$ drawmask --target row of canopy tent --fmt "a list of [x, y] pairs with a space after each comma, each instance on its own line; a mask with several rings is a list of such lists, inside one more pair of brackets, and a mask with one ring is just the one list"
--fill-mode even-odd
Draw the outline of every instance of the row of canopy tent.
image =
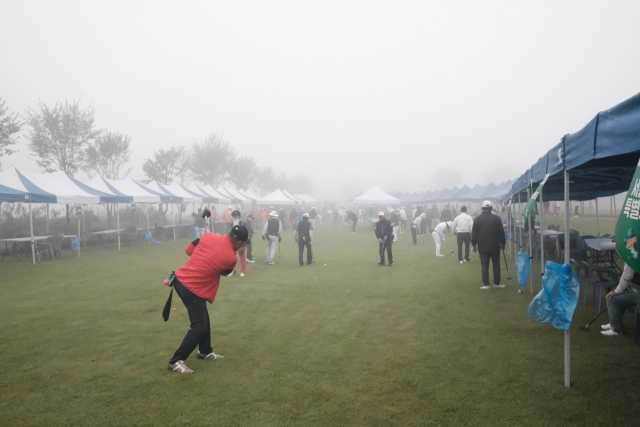
[[461, 188], [455, 187], [451, 189], [446, 189], [417, 193], [411, 193], [391, 192], [389, 195], [398, 199], [402, 203], [412, 203], [416, 204], [431, 203], [470, 202], [481, 202], [485, 200], [490, 200], [494, 202], [501, 202], [510, 195], [513, 181], [506, 181], [497, 185], [492, 183], [484, 186], [478, 184], [471, 188], [466, 185]]
[[[570, 202], [590, 200], [611, 196], [627, 191], [639, 163], [640, 155], [640, 93], [615, 106], [599, 113], [585, 126], [577, 132], [566, 135], [512, 184], [511, 192], [504, 199], [518, 203], [533, 199], [532, 194], [538, 193], [540, 202], [565, 200], [564, 264], [570, 264]], [[565, 329], [565, 386], [570, 387], [569, 329]], [[541, 241], [541, 272], [544, 273], [544, 257], [543, 246]], [[541, 228], [544, 228], [544, 209], [540, 209]], [[538, 188], [542, 182], [544, 187]], [[543, 239], [542, 232], [539, 239]], [[533, 293], [533, 282], [531, 288]]]
[[[46, 204], [67, 204], [71, 205], [137, 203], [213, 203], [250, 205], [262, 202], [261, 204], [276, 204], [273, 200], [265, 201], [251, 193], [223, 187], [215, 189], [210, 186], [193, 183], [188, 187], [175, 183], [164, 185], [154, 181], [144, 184], [130, 178], [119, 180], [113, 180], [98, 176], [85, 184], [62, 172], [43, 174], [21, 171], [13, 166], [0, 172], [0, 202], [27, 202], [29, 206], [29, 213], [31, 233], [32, 257], [35, 264], [35, 245], [31, 207], [31, 203]], [[295, 198], [285, 192], [281, 192], [289, 203], [277, 203], [281, 204], [303, 204], [316, 200], [306, 195], [301, 198]], [[118, 208], [116, 209], [117, 229], [120, 229]], [[120, 233], [117, 231], [118, 246], [120, 250]], [[147, 225], [149, 229], [149, 217], [147, 208]]]

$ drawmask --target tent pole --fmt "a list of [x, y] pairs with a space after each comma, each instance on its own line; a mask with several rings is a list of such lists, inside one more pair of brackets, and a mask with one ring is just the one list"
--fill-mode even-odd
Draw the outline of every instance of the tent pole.
[[48, 236], [49, 232], [49, 205], [47, 202], [46, 207], [46, 233]]
[[[570, 265], [570, 229], [569, 210], [570, 206], [569, 183], [569, 172], [565, 170], [564, 173], [565, 207], [565, 247], [564, 264]], [[570, 336], [569, 329], [564, 330], [564, 360], [565, 382], [565, 387], [570, 388]]]
[[120, 232], [119, 213], [119, 203], [116, 203], [115, 205], [116, 209], [117, 223], [117, 232], [118, 248], [119, 252], [121, 249]]
[[[81, 218], [82, 217], [78, 216], [78, 237], [81, 237]], [[81, 245], [78, 245], [78, 257], [80, 257], [80, 251]], [[81, 240], [82, 242], [82, 239]]]
[[[529, 230], [529, 250], [529, 254], [531, 262], [532, 262], [532, 257], [533, 253], [532, 248], [532, 236], [535, 225], [533, 223], [531, 214], [529, 214], [527, 220], [528, 220]], [[530, 289], [532, 295], [534, 291], [533, 288], [534, 287], [533, 280], [533, 274], [530, 274], [530, 285], [531, 283]], [[529, 185], [531, 186], [527, 188], [528, 198], [529, 199], [531, 199], [532, 185], [532, 184]]]
[[541, 259], [540, 257], [541, 269], [541, 275], [543, 276], [545, 272], [544, 255], [544, 216], [543, 195], [543, 191], [540, 187], [540, 208], [541, 206], [540, 212], [541, 220], [540, 224], [541, 229], [540, 236], [540, 251]]
[[598, 209], [598, 199], [597, 198], [595, 199], [596, 215], [597, 227], [598, 237], [600, 234], [599, 224]]
[[86, 205], [82, 205], [82, 216], [83, 232], [81, 241], [83, 241], [86, 248], [86, 228], [85, 213]]
[[[149, 212], [149, 203], [146, 203], [146, 212], [147, 218], [148, 232], [150, 229]], [[151, 241], [147, 242], [150, 244], [151, 244]]]
[[612, 196], [613, 200], [613, 206], [614, 212], [617, 212], [615, 197], [616, 196]]
[[610, 201], [610, 208], [611, 214], [609, 215], [613, 217], [613, 196], [611, 196]]
[[174, 205], [172, 202], [171, 206], [171, 210], [173, 234], [173, 239], [175, 242], [176, 238], [175, 221], [173, 210]]
[[[523, 227], [519, 227], [518, 232], [519, 236], [518, 241], [518, 251], [519, 253], [522, 249], [522, 233]], [[518, 217], [522, 216], [521, 215], [521, 207], [520, 205], [521, 197], [519, 192], [518, 197]]]
[[31, 243], [32, 255], [33, 263], [35, 266], [35, 244], [33, 228], [32, 210], [31, 205], [31, 196], [29, 196], [29, 213], [30, 223], [31, 239]]

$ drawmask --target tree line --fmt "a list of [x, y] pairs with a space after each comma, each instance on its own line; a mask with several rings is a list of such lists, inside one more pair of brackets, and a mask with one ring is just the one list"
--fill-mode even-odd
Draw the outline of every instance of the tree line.
[[[96, 128], [93, 106], [81, 107], [80, 100], [58, 102], [52, 107], [40, 101], [37, 109], [27, 108], [23, 117], [11, 112], [0, 97], [0, 162], [3, 156], [14, 154], [21, 130], [26, 130], [27, 146], [38, 166], [44, 173], [62, 171], [73, 177], [81, 170], [91, 177], [98, 175], [111, 179], [124, 179], [134, 168], [126, 166], [131, 158], [131, 136]], [[191, 180], [217, 187], [231, 181], [240, 190], [254, 186], [262, 196], [278, 188], [285, 188], [293, 193], [311, 192], [311, 182], [306, 176], [288, 177], [283, 173], [277, 174], [272, 167], [259, 167], [253, 157], [239, 154], [233, 145], [212, 133], [201, 141], [195, 141], [189, 146], [174, 146], [169, 149], [159, 149], [143, 163], [142, 169], [148, 182], [156, 179], [161, 185], [176, 182], [183, 184]], [[67, 219], [70, 215], [70, 207], [67, 205]]]

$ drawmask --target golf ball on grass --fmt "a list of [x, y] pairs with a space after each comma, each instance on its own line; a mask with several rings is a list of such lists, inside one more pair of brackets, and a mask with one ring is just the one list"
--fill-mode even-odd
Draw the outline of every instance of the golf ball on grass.
[[164, 283], [165, 286], [168, 286], [169, 284], [169, 280], [165, 279], [163, 283]]
[[172, 311], [177, 311], [177, 309], [175, 308], [173, 308]]

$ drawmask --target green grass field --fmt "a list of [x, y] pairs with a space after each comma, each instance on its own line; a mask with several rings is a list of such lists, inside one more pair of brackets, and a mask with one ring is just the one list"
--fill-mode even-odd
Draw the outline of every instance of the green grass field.
[[[34, 265], [9, 259], [0, 264], [0, 300], [2, 333], [0, 343], [0, 426], [86, 425], [139, 426], [215, 425], [220, 426], [405, 426], [436, 425], [538, 426], [542, 425], [581, 426], [638, 425], [639, 352], [630, 335], [612, 338], [599, 335], [600, 318], [588, 333], [577, 331], [596, 314], [589, 295], [586, 306], [578, 306], [571, 330], [571, 389], [563, 387], [563, 332], [524, 316], [532, 294], [517, 294], [517, 280], [505, 281], [506, 289], [482, 291], [478, 256], [472, 253], [472, 263], [460, 265], [452, 255], [436, 259], [432, 237], [425, 237], [426, 245], [413, 246], [408, 232], [394, 246], [394, 267], [377, 267], [377, 242], [369, 225], [360, 225], [355, 235], [345, 227], [324, 226], [315, 233], [315, 264], [301, 268], [290, 232], [282, 245], [282, 258], [267, 267], [264, 241], [255, 239], [255, 264], [249, 264], [247, 277], [222, 278], [216, 302], [210, 306], [214, 350], [226, 357], [218, 361], [201, 361], [192, 356], [186, 364], [196, 372], [190, 375], [168, 372], [166, 365], [188, 328], [187, 312], [176, 294], [170, 321], [162, 322], [161, 311], [169, 292], [162, 284], [168, 271], [179, 268], [186, 259], [187, 238], [154, 246], [86, 248], [79, 260], [66, 251], [62, 260]], [[633, 313], [624, 315], [628, 330], [633, 333]], [[515, 279], [515, 261], [510, 259], [510, 270]]]

